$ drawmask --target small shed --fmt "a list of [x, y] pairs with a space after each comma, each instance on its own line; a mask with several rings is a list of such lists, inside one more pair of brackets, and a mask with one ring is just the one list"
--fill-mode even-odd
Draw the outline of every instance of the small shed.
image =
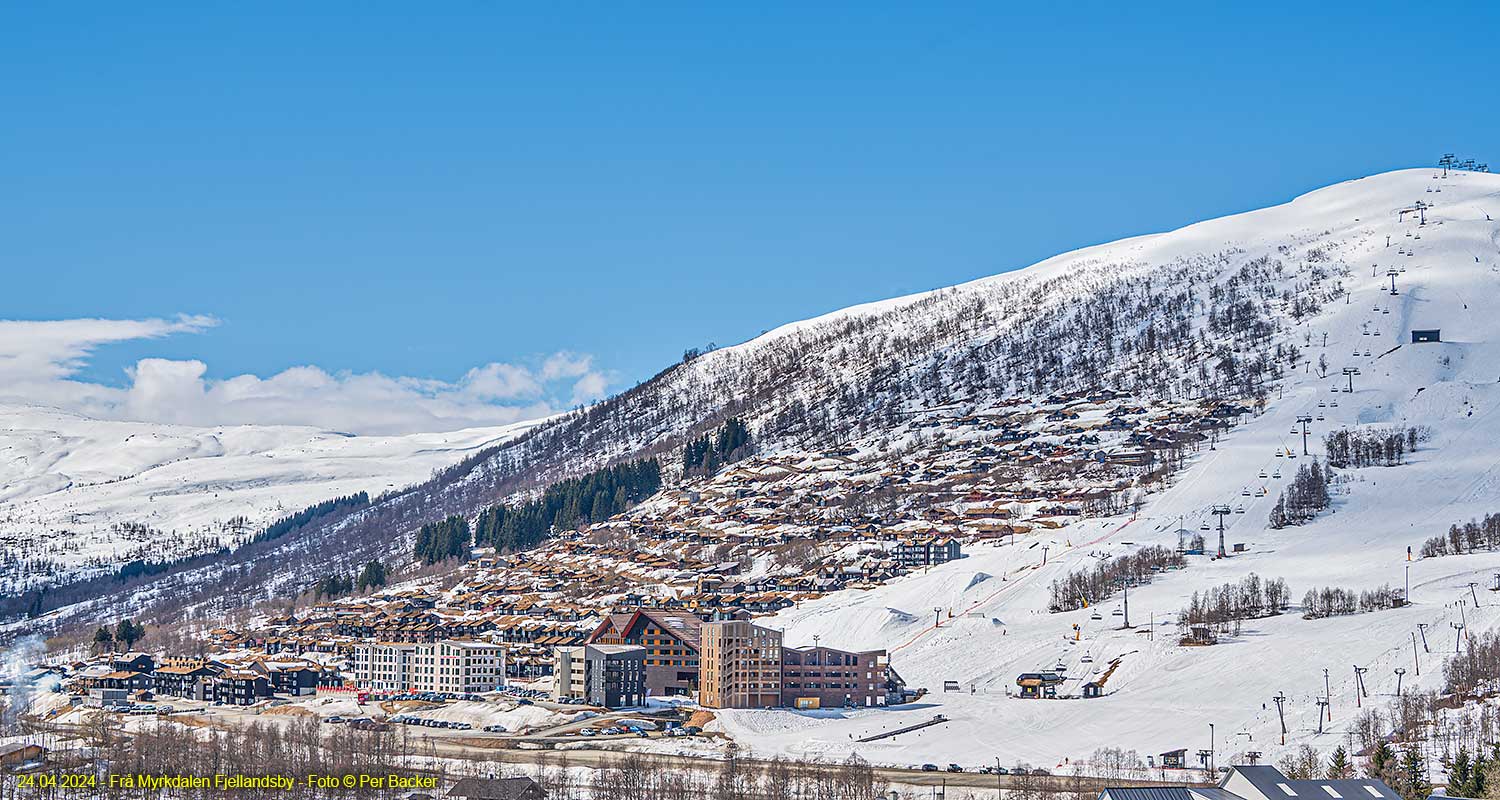
[[1084, 684], [1082, 688], [1082, 696], [1086, 699], [1102, 697], [1102, 686], [1099, 682], [1091, 681]]
[[11, 767], [43, 760], [48, 752], [47, 748], [32, 742], [16, 742], [0, 745], [0, 766]]
[[1432, 343], [1441, 342], [1440, 329], [1413, 329], [1411, 332], [1411, 343]]
[[1186, 763], [1186, 749], [1175, 749], [1177, 750], [1167, 751], [1160, 754], [1161, 767], [1166, 768], [1184, 768]]

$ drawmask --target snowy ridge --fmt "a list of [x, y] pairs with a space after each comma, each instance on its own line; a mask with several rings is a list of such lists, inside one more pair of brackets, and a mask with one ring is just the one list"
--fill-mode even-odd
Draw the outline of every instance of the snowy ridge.
[[[1407, 550], [1459, 523], [1500, 511], [1500, 364], [1500, 319], [1492, 312], [1500, 278], [1500, 176], [1454, 173], [1443, 179], [1424, 169], [1384, 174], [1314, 192], [1284, 206], [1195, 225], [1180, 232], [1091, 249], [1095, 256], [1120, 248], [1152, 261], [1183, 247], [1234, 245], [1252, 256], [1290, 230], [1314, 234], [1348, 266], [1347, 295], [1287, 328], [1304, 355], [1268, 399], [1268, 408], [1204, 453], [1164, 491], [1153, 495], [1138, 516], [1090, 520], [1041, 535], [1050, 556], [1028, 545], [979, 547], [969, 558], [862, 593], [841, 593], [779, 612], [769, 624], [785, 628], [787, 639], [855, 648], [886, 647], [908, 683], [933, 690], [910, 714], [944, 713], [952, 723], [922, 734], [855, 746], [850, 741], [900, 724], [890, 712], [830, 711], [786, 716], [748, 711], [722, 714], [722, 727], [760, 751], [838, 756], [853, 749], [878, 762], [958, 761], [970, 765], [1019, 760], [1050, 767], [1088, 756], [1096, 747], [1127, 746], [1144, 754], [1206, 746], [1209, 723], [1217, 726], [1219, 763], [1256, 749], [1269, 760], [1302, 743], [1327, 751], [1345, 742], [1356, 718], [1353, 665], [1367, 668], [1368, 705], [1389, 703], [1404, 668], [1403, 691], [1442, 688], [1444, 655], [1455, 651], [1455, 623], [1474, 635], [1500, 626], [1497, 552], [1407, 560]], [[1302, 437], [1290, 434], [1303, 414], [1314, 419], [1308, 448], [1317, 457], [1326, 432], [1363, 425], [1426, 425], [1431, 436], [1403, 466], [1338, 470], [1333, 509], [1306, 526], [1269, 529], [1269, 509], [1299, 463]], [[1227, 519], [1229, 543], [1244, 543], [1247, 551], [1219, 561], [1205, 555], [1129, 593], [1131, 630], [1122, 630], [1120, 596], [1094, 609], [1054, 614], [1045, 612], [1051, 580], [1147, 544], [1176, 546], [1180, 527], [1196, 532], [1215, 521], [1209, 510], [1218, 503], [1245, 508]], [[1289, 582], [1293, 606], [1283, 615], [1247, 622], [1242, 633], [1211, 647], [1179, 646], [1175, 617], [1193, 594], [1252, 573]], [[1404, 588], [1409, 565], [1413, 606], [1315, 621], [1303, 619], [1297, 607], [1304, 592], [1315, 587]], [[1064, 693], [1076, 694], [1084, 681], [1099, 679], [1117, 658], [1101, 699], [1047, 702], [1010, 698], [1017, 674], [1065, 667]], [[1324, 691], [1324, 669], [1329, 669], [1333, 716], [1319, 735], [1316, 700]], [[1282, 748], [1272, 695], [1287, 693], [1288, 744]], [[1412, 329], [1441, 328], [1443, 343], [1412, 344]], [[1398, 213], [1419, 200], [1432, 205], [1425, 216]], [[1342, 368], [1357, 367], [1353, 394], [1332, 389], [1348, 387]], [[1481, 607], [1460, 606], [1474, 582]], [[1429, 647], [1412, 643], [1424, 623]], [[959, 681], [961, 692], [943, 693], [944, 681]], [[1388, 269], [1396, 269], [1397, 295], [1391, 296]], [[1318, 357], [1327, 359], [1329, 377], [1319, 377]], [[946, 618], [934, 629], [934, 607]]]
[[525, 430], [529, 425], [398, 436], [354, 436], [292, 426], [231, 426], [216, 428], [95, 420], [47, 407], [0, 406], [0, 540], [6, 543], [6, 558], [0, 565], [0, 589], [12, 590], [144, 558], [179, 557], [232, 545], [272, 521], [321, 500], [364, 491], [373, 496], [425, 479], [434, 471]]

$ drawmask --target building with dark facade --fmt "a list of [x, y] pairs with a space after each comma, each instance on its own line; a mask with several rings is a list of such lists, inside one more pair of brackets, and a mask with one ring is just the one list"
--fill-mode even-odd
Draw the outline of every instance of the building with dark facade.
[[933, 566], [962, 558], [961, 546], [957, 539], [948, 537], [926, 536], [910, 539], [900, 542], [895, 549], [895, 556], [901, 565], [907, 567], [918, 567]]
[[646, 648], [638, 645], [597, 644], [584, 647], [584, 697], [589, 704], [612, 709], [644, 705], [646, 696]]

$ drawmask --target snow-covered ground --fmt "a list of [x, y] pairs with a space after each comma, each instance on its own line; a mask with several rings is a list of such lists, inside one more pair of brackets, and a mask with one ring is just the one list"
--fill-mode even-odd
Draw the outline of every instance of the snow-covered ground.
[[[1039, 268], [1062, 269], [1084, 256], [1162, 261], [1185, 252], [1237, 246], [1253, 257], [1300, 231], [1330, 239], [1352, 274], [1343, 283], [1351, 294], [1295, 326], [1291, 341], [1305, 354], [1267, 409], [1197, 459], [1134, 518], [1088, 520], [1007, 546], [974, 548], [969, 558], [865, 592], [845, 592], [785, 610], [767, 623], [785, 629], [787, 643], [890, 649], [894, 666], [910, 684], [931, 690], [919, 703], [898, 709], [804, 712], [730, 711], [716, 724], [756, 751], [836, 757], [853, 750], [879, 763], [1058, 764], [1109, 745], [1149, 753], [1210, 747], [1210, 724], [1220, 759], [1252, 749], [1276, 757], [1279, 728], [1272, 696], [1285, 691], [1289, 748], [1308, 742], [1327, 750], [1340, 743], [1355, 714], [1353, 665], [1367, 668], [1368, 703], [1386, 703], [1395, 692], [1397, 667], [1407, 669], [1403, 688], [1440, 688], [1442, 659], [1455, 645], [1454, 623], [1464, 621], [1474, 633], [1500, 625], [1500, 595], [1489, 591], [1500, 572], [1500, 553], [1444, 557], [1410, 562], [1411, 607], [1321, 620], [1303, 620], [1296, 606], [1306, 590], [1326, 585], [1361, 590], [1406, 585], [1407, 549], [1457, 523], [1500, 510], [1500, 336], [1500, 222], [1500, 176], [1452, 172], [1445, 180], [1424, 168], [1383, 174], [1314, 192], [1285, 205], [1057, 257]], [[1302, 460], [1275, 456], [1301, 450], [1301, 437], [1290, 434], [1299, 415], [1313, 416], [1309, 446], [1315, 456], [1327, 431], [1364, 424], [1429, 425], [1433, 435], [1403, 466], [1339, 471], [1349, 479], [1329, 512], [1306, 526], [1269, 529], [1267, 514]], [[1095, 609], [1047, 614], [1050, 582], [1107, 554], [1122, 555], [1144, 544], [1176, 545], [1179, 527], [1198, 532], [1216, 503], [1245, 508], [1227, 517], [1229, 543], [1245, 542], [1248, 551], [1223, 560], [1199, 557], [1129, 594], [1131, 630], [1121, 630], [1119, 596]], [[1288, 614], [1247, 623], [1242, 634], [1212, 647], [1179, 647], [1174, 619], [1192, 594], [1251, 574], [1287, 580], [1294, 608]], [[1039, 701], [1012, 698], [1017, 674], [1067, 666], [1069, 694], [1119, 660], [1102, 699]], [[952, 722], [871, 744], [853, 740], [931, 718], [940, 712]], [[1324, 668], [1332, 684], [1332, 720], [1318, 736], [1316, 699], [1324, 690]], [[1442, 328], [1442, 344], [1411, 344], [1412, 328]], [[1414, 657], [1411, 639], [1424, 622], [1431, 651]], [[1415, 214], [1397, 214], [1418, 200], [1432, 204], [1423, 227]], [[1459, 608], [1471, 582], [1478, 582], [1481, 608]], [[1358, 367], [1353, 394], [1330, 389], [1347, 385], [1342, 368]], [[1318, 378], [1318, 356], [1326, 357], [1331, 376]], [[958, 681], [960, 692], [943, 692], [944, 681]], [[1398, 296], [1388, 293], [1394, 267]]]
[[[90, 419], [53, 408], [0, 405], [0, 539], [9, 558], [49, 560], [74, 570], [94, 560], [103, 567], [142, 557], [181, 555], [185, 542], [218, 539], [228, 545], [236, 534], [251, 534], [267, 523], [320, 501], [363, 491], [374, 495], [426, 479], [432, 472], [515, 435], [531, 424], [396, 436], [353, 436], [310, 428], [283, 426], [235, 426], [210, 428]], [[19, 576], [0, 573], [0, 590]], [[33, 568], [26, 570], [32, 579], [40, 577]]]

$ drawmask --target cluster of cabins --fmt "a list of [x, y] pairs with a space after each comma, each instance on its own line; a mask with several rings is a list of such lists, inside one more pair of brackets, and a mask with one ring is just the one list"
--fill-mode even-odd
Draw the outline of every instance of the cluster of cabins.
[[74, 690], [86, 693], [86, 706], [113, 708], [164, 697], [174, 697], [230, 705], [251, 705], [278, 694], [292, 697], [315, 694], [320, 685], [339, 685], [342, 681], [337, 673], [313, 661], [269, 656], [248, 656], [234, 659], [196, 658], [169, 658], [158, 661], [156, 655], [140, 652], [107, 655], [92, 663], [82, 662], [68, 667], [65, 684]]
[[[824, 452], [751, 457], [710, 476], [661, 493], [622, 516], [558, 535], [522, 554], [477, 553], [451, 589], [412, 588], [328, 601], [303, 612], [275, 617], [255, 631], [215, 630], [216, 645], [290, 659], [326, 655], [366, 670], [352, 680], [372, 684], [409, 685], [426, 649], [448, 641], [500, 646], [497, 681], [552, 675], [565, 662], [580, 673], [566, 685], [586, 688], [590, 645], [601, 676], [617, 674], [628, 683], [637, 670], [619, 664], [640, 657], [644, 693], [693, 693], [725, 705], [874, 704], [896, 697], [889, 667], [829, 670], [832, 658], [870, 664], [870, 655], [776, 645], [718, 647], [701, 639], [704, 626], [743, 622], [839, 590], [873, 587], [913, 570], [932, 568], [962, 557], [966, 542], [1019, 536], [1103, 509], [1167, 448], [1191, 447], [1249, 410], [1229, 404], [1195, 400], [1147, 407], [1111, 391], [1052, 397], [1041, 408], [1020, 401], [979, 413], [933, 420], [945, 433], [921, 448], [888, 453], [847, 447]], [[925, 497], [914, 507], [863, 502], [870, 495]], [[702, 662], [704, 646], [731, 662], [726, 671]], [[633, 684], [600, 688], [612, 698], [635, 696]], [[597, 648], [602, 645], [644, 648], [645, 652]], [[491, 678], [481, 673], [467, 685], [486, 685]], [[754, 676], [737, 682], [719, 677], [746, 674]], [[749, 659], [748, 651], [776, 654]]]

